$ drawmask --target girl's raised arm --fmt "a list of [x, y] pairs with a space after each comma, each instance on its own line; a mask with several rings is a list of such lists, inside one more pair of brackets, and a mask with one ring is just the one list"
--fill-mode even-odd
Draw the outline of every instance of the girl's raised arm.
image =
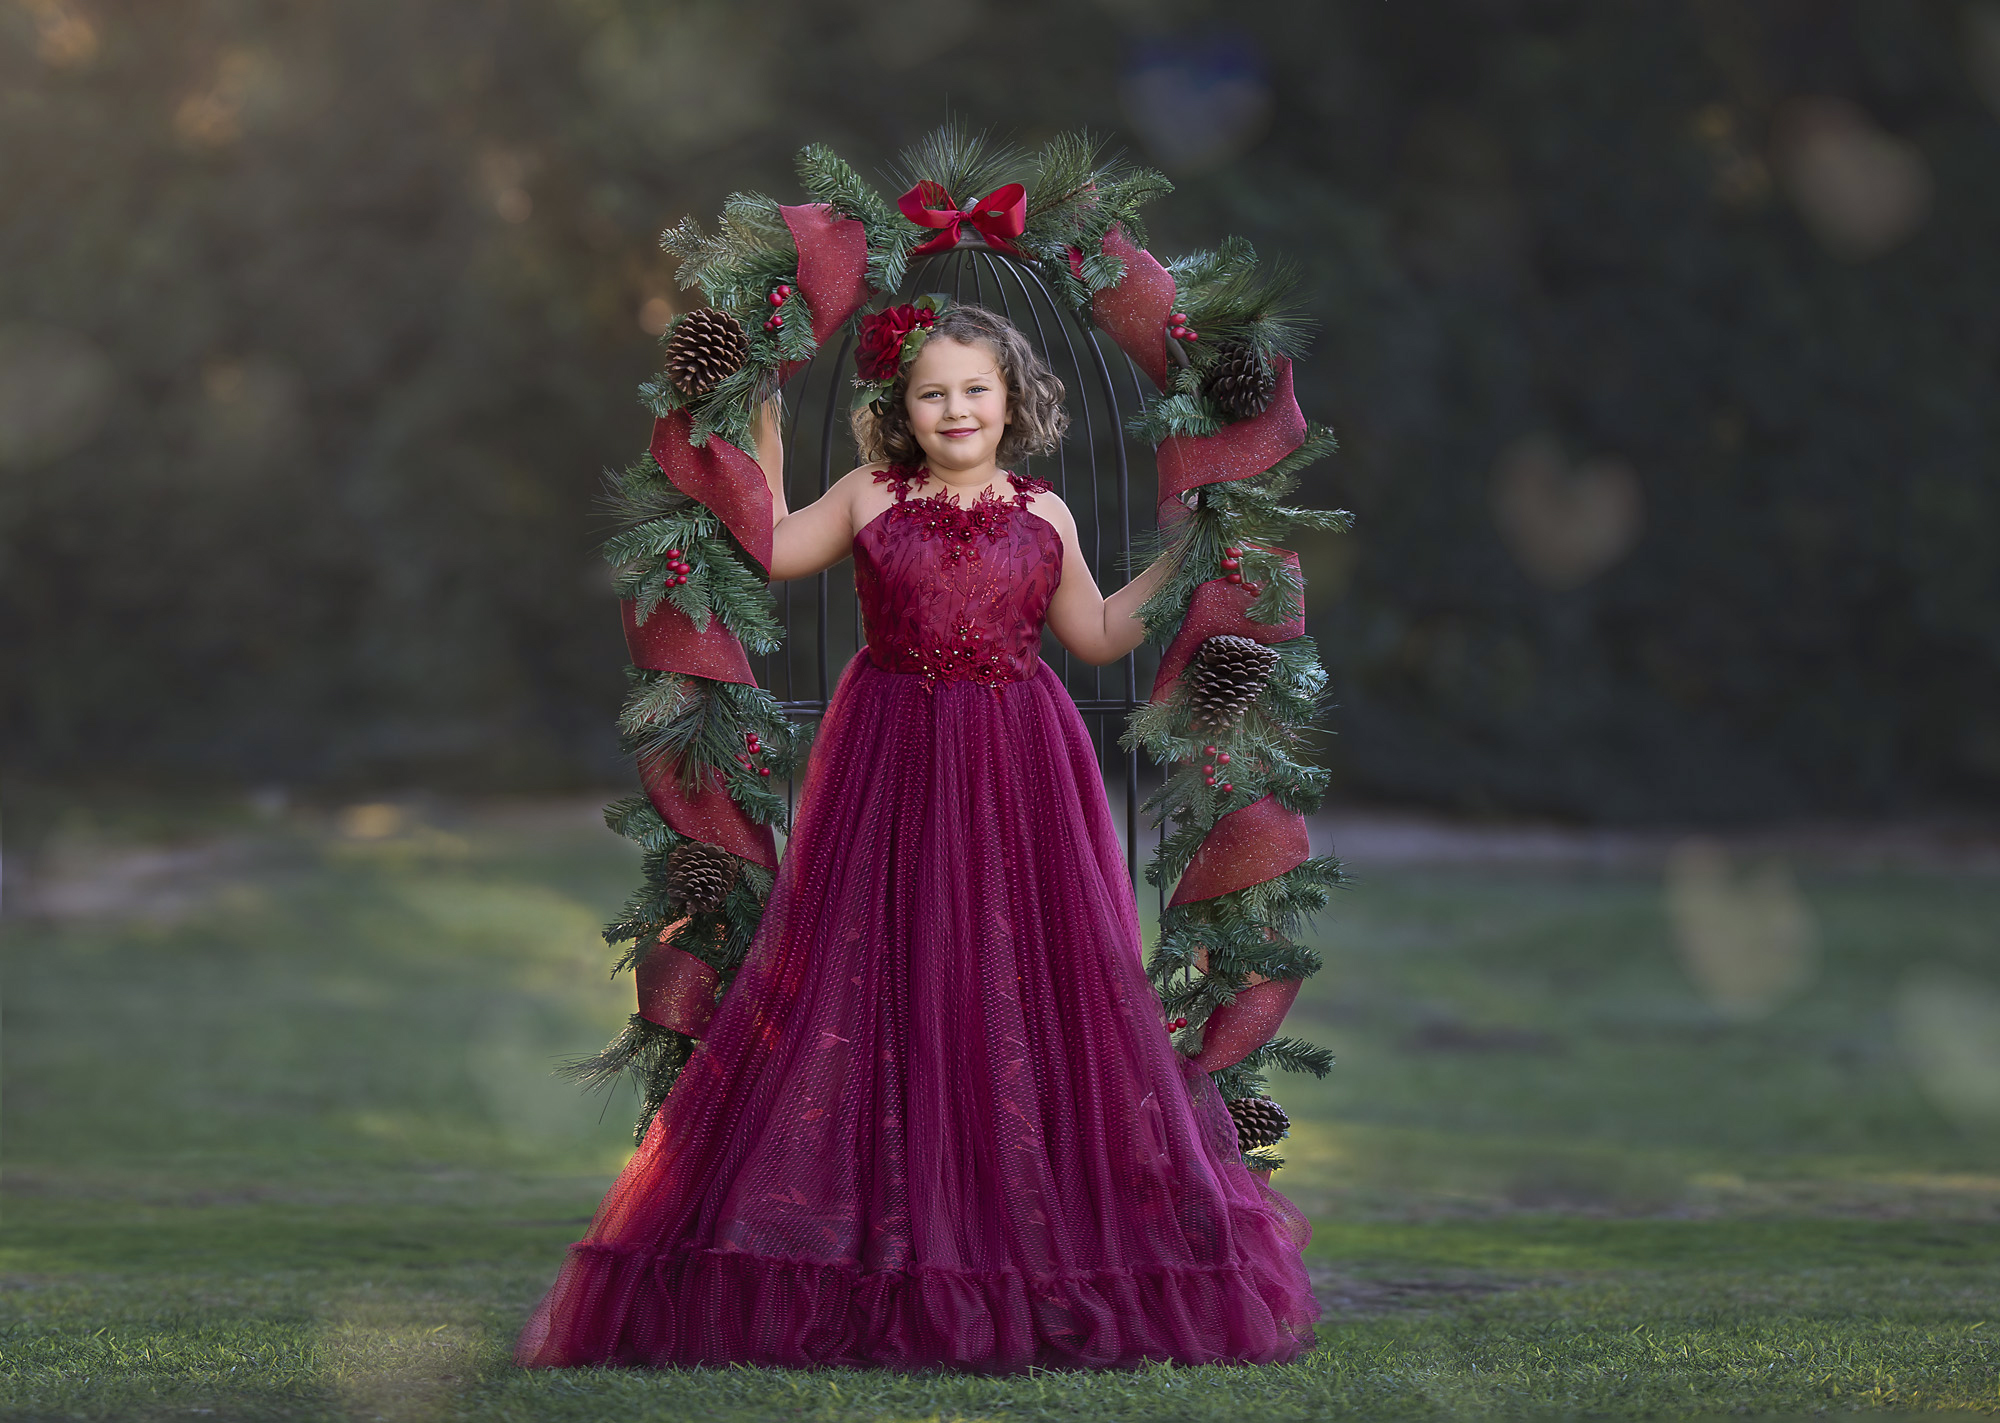
[[1061, 499], [1049, 493], [1037, 493], [1033, 508], [1059, 532], [1064, 544], [1063, 574], [1047, 614], [1047, 626], [1073, 656], [1091, 665], [1106, 665], [1123, 657], [1144, 641], [1144, 627], [1136, 614], [1157, 589], [1174, 562], [1170, 554], [1164, 554], [1136, 578], [1108, 597], [1102, 596], [1083, 557], [1073, 516]]
[[755, 433], [756, 457], [771, 490], [774, 520], [771, 577], [775, 582], [805, 577], [829, 568], [849, 555], [852, 543], [852, 481], [842, 479], [812, 504], [794, 514], [788, 511], [783, 484], [783, 453], [778, 400], [774, 397], [761, 408]]

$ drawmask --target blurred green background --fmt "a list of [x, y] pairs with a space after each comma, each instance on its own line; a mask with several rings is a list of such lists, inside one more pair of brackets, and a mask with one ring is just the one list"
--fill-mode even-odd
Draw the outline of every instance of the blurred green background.
[[1312, 623], [1335, 679], [1340, 784], [1354, 798], [1609, 821], [1714, 821], [1990, 808], [2000, 780], [2000, 5], [1993, 0], [1452, 0], [1292, 3], [588, 0], [4, 0], [0, 22], [0, 738], [13, 783], [315, 788], [406, 784], [548, 791], [620, 778], [611, 725], [623, 660], [592, 502], [600, 469], [638, 453], [647, 425], [633, 395], [676, 294], [655, 235], [742, 187], [793, 197], [790, 154], [819, 139], [871, 170], [950, 112], [1025, 142], [1089, 125], [1181, 185], [1153, 214], [1153, 247], [1171, 255], [1237, 232], [1299, 263], [1321, 335], [1299, 393], [1346, 441], [1310, 492], [1359, 516], [1351, 539], [1306, 543]]

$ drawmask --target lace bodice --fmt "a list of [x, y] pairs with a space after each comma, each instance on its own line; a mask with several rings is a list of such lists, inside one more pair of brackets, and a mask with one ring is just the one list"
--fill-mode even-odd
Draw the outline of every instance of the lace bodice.
[[990, 686], [1026, 680], [1038, 666], [1041, 629], [1062, 571], [1063, 546], [1054, 527], [1027, 508], [1032, 494], [1051, 487], [1044, 481], [1009, 474], [1014, 495], [1000, 498], [989, 488], [967, 507], [949, 490], [918, 499], [909, 490], [925, 478], [922, 467], [891, 467], [875, 477], [894, 488], [896, 502], [862, 529], [854, 543], [857, 588], [872, 662], [883, 670], [920, 675], [930, 682], [966, 680]]

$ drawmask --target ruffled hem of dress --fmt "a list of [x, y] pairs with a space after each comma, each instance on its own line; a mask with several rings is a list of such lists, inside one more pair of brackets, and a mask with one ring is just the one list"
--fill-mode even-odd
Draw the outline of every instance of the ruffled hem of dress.
[[[526, 1367], [618, 1366], [663, 1367], [745, 1363], [784, 1367], [935, 1368], [1005, 1374], [1031, 1368], [1078, 1369], [1135, 1368], [1150, 1362], [1260, 1364], [1292, 1361], [1313, 1346], [1317, 1302], [1252, 1267], [1160, 1264], [1028, 1274], [1012, 1266], [980, 1271], [921, 1265], [877, 1271], [846, 1263], [758, 1256], [739, 1251], [634, 1252], [586, 1241], [573, 1245], [558, 1282], [521, 1336], [515, 1361]], [[564, 1337], [553, 1337], [551, 1309], [560, 1299]]]

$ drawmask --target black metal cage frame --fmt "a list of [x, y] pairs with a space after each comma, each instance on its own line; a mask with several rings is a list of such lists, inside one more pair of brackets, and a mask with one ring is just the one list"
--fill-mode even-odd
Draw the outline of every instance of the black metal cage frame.
[[[913, 267], [895, 301], [930, 292], [994, 309], [1022, 330], [1063, 382], [1071, 432], [1054, 454], [1026, 461], [1019, 472], [1050, 480], [1074, 513], [1085, 555], [1101, 587], [1119, 587], [1132, 575], [1135, 528], [1152, 526], [1152, 509], [1135, 510], [1131, 489], [1134, 454], [1149, 469], [1152, 452], [1127, 433], [1126, 422], [1148, 399], [1139, 370], [1114, 344], [1109, 359], [1095, 329], [1068, 312], [1033, 266], [967, 233], [954, 248], [928, 256]], [[786, 639], [782, 650], [759, 660], [759, 679], [795, 720], [823, 714], [839, 669], [863, 644], [859, 608], [844, 564], [810, 578], [781, 583], [776, 591]], [[854, 339], [851, 327], [837, 347], [824, 348], [785, 385], [785, 485], [788, 503], [795, 509], [822, 496], [837, 476], [858, 463], [847, 415], [854, 399], [849, 365]], [[1139, 754], [1117, 746], [1123, 723], [1151, 682], [1158, 655], [1148, 646], [1106, 667], [1090, 667], [1045, 641], [1044, 655], [1061, 677], [1090, 731], [1109, 794], [1122, 802], [1127, 871], [1137, 877], [1142, 766]], [[1130, 397], [1120, 401], [1121, 377]]]

